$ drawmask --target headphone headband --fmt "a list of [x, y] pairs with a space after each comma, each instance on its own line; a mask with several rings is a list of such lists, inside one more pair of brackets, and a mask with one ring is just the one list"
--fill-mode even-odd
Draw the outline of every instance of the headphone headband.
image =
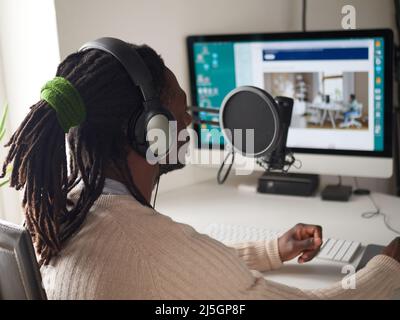
[[142, 58], [133, 46], [117, 38], [104, 37], [85, 43], [78, 51], [82, 51], [90, 49], [99, 49], [113, 55], [125, 68], [134, 84], [140, 88], [144, 102], [147, 102], [158, 98], [153, 86], [153, 79], [149, 70]]

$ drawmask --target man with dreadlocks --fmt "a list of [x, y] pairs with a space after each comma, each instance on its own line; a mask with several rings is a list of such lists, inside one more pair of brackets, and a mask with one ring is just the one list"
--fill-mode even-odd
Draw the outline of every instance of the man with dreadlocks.
[[[178, 223], [154, 210], [150, 204], [152, 189], [160, 175], [171, 168], [155, 163], [150, 163], [130, 146], [126, 136], [127, 120], [143, 108], [141, 92], [133, 84], [122, 64], [110, 54], [95, 48], [70, 54], [59, 66], [55, 77], [43, 87], [40, 101], [35, 104], [7, 144], [10, 149], [3, 165], [2, 178], [8, 165], [13, 164], [10, 185], [18, 190], [24, 189], [23, 207], [26, 227], [29, 231], [35, 246], [47, 295], [53, 299], [227, 299], [388, 298], [400, 285], [400, 243], [398, 238], [355, 275], [356, 289], [343, 289], [340, 282], [328, 288], [316, 290], [302, 290], [265, 280], [260, 273], [280, 267], [283, 262], [298, 256], [299, 264], [313, 259], [322, 243], [322, 232], [319, 226], [298, 224], [278, 239], [270, 241], [250, 242], [228, 247], [196, 231], [188, 225]], [[191, 118], [186, 109], [186, 96], [173, 74], [154, 51], [146, 46], [134, 46], [150, 71], [153, 79], [153, 85], [161, 100], [174, 116], [179, 131], [190, 124]], [[66, 133], [70, 158], [67, 162]]]

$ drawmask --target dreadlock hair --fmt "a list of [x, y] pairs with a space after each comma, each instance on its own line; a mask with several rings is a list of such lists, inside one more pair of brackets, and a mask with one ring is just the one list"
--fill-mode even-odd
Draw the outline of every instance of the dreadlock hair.
[[[102, 192], [105, 180], [105, 169], [110, 166], [113, 171], [124, 183], [132, 195], [143, 205], [151, 206], [135, 185], [127, 165], [128, 143], [126, 135], [128, 120], [133, 113], [142, 110], [142, 97], [138, 88], [134, 86], [128, 74], [118, 60], [110, 54], [99, 50], [91, 49], [71, 54], [58, 66], [56, 75], [68, 79], [80, 93], [86, 108], [86, 118], [83, 123], [70, 129], [67, 136], [69, 151], [69, 173], [67, 160], [65, 135], [57, 119], [55, 110], [45, 101], [41, 100], [32, 106], [29, 113], [5, 146], [10, 148], [2, 168], [1, 178], [5, 176], [7, 166], [12, 163], [10, 186], [18, 190], [25, 187], [22, 205], [25, 216], [25, 225], [31, 236], [39, 258], [39, 265], [48, 264], [51, 258], [59, 253], [64, 243], [82, 224], [90, 208]], [[166, 84], [165, 75], [166, 68], [162, 59], [155, 51], [146, 45], [134, 46], [153, 75], [155, 89], [161, 94]], [[82, 180], [83, 186], [75, 204], [68, 196], [69, 192]]]

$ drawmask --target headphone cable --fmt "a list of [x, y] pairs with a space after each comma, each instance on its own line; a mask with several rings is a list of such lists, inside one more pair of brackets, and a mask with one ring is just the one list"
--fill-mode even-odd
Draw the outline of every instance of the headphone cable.
[[303, 0], [302, 3], [302, 31], [304, 32], [308, 31], [306, 30], [307, 14], [307, 0]]
[[159, 184], [160, 180], [160, 176], [158, 176], [157, 180], [156, 189], [153, 201], [153, 209], [155, 209], [156, 200], [158, 192]]

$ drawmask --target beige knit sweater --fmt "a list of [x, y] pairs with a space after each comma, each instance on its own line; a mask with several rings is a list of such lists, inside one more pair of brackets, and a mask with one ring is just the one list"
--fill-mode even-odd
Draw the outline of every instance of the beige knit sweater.
[[277, 240], [243, 244], [230, 248], [217, 241], [197, 232], [190, 226], [175, 222], [170, 218], [142, 205], [129, 195], [101, 195], [91, 209], [82, 227], [68, 242], [58, 257], [52, 259], [51, 264], [41, 268], [44, 286], [50, 299], [311, 299], [321, 299], [389, 298], [395, 288], [400, 288], [400, 264], [389, 256], [379, 255], [372, 259], [365, 268], [356, 274], [356, 289], [342, 289], [341, 283], [319, 290], [304, 290], [265, 280], [260, 272], [278, 268], [282, 266], [277, 245]]

